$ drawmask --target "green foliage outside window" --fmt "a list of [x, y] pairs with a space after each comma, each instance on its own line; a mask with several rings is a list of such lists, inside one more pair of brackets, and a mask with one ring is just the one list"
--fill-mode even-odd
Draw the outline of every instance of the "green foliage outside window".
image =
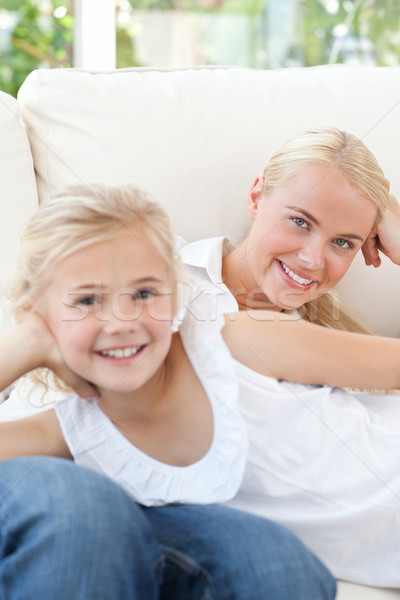
[[[247, 66], [261, 68], [297, 66], [312, 66], [321, 64], [346, 62], [356, 64], [399, 65], [400, 61], [400, 4], [398, 0], [117, 0], [116, 5], [117, 15], [125, 8], [127, 19], [122, 23], [117, 18], [117, 67], [140, 66], [135, 56], [135, 29], [129, 19], [133, 19], [136, 11], [177, 11], [234, 15], [245, 15], [249, 24], [249, 49]], [[30, 72], [39, 67], [72, 67], [73, 27], [72, 0], [0, 0], [0, 89], [15, 96], [21, 84]], [[272, 61], [272, 51], [278, 42], [280, 46], [278, 65]], [[281, 21], [276, 19], [285, 8]]]
[[[39, 66], [56, 67], [62, 66], [64, 67], [71, 66], [72, 61], [73, 23], [73, 18], [68, 12], [64, 13], [65, 2], [58, 0], [44, 2], [39, 0], [0, 0], [0, 16], [7, 16], [16, 23], [9, 32], [9, 40], [3, 38], [3, 43], [0, 48], [0, 89], [12, 95], [16, 96], [18, 90], [27, 75]], [[3, 30], [4, 34], [8, 33]]]
[[298, 51], [301, 55], [305, 66], [311, 66], [320, 64], [349, 62], [348, 53], [352, 54], [351, 59], [362, 64], [368, 63], [368, 57], [378, 65], [389, 66], [400, 64], [400, 5], [398, 0], [299, 0], [297, 4], [297, 24], [294, 42]]

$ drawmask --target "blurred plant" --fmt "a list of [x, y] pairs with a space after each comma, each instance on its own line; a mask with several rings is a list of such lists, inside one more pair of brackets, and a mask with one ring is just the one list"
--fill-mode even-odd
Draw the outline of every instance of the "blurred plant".
[[296, 45], [302, 48], [303, 64], [309, 66], [327, 63], [347, 63], [351, 62], [360, 64], [395, 65], [400, 63], [400, 5], [398, 0], [298, 0], [296, 10], [297, 14]]
[[[0, 30], [2, 35], [0, 47], [0, 89], [16, 97], [19, 88], [29, 73], [39, 67], [69, 67], [72, 63], [73, 18], [69, 11], [68, 3], [61, 0], [0, 0]], [[7, 22], [11, 30], [6, 29]]]
[[264, 7], [265, 0], [128, 0], [133, 10], [179, 10], [201, 12], [216, 11], [234, 13], [243, 13], [248, 14], [261, 13]]

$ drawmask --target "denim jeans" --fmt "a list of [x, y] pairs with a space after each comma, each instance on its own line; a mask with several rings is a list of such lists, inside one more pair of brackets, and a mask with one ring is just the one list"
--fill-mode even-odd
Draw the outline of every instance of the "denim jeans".
[[55, 458], [29, 457], [0, 461], [0, 600], [9, 600], [135, 600], [314, 600], [335, 598], [336, 588], [334, 579], [314, 555], [305, 548], [299, 540], [284, 528], [264, 519], [222, 506], [176, 505], [146, 509], [132, 501], [121, 488], [105, 477], [77, 466], [73, 462]]

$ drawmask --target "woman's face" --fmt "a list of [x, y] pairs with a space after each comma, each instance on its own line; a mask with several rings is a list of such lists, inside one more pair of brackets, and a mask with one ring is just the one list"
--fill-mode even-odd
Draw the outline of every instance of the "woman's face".
[[373, 226], [377, 212], [376, 206], [349, 183], [340, 169], [317, 165], [305, 166], [299, 174], [283, 186], [275, 189], [268, 196], [262, 195], [260, 185], [256, 183], [250, 192], [248, 204], [248, 214], [254, 222], [247, 240], [247, 250], [242, 262], [247, 291], [264, 296], [278, 308], [294, 309], [326, 292], [336, 285], [348, 269], [355, 255], [365, 241]]

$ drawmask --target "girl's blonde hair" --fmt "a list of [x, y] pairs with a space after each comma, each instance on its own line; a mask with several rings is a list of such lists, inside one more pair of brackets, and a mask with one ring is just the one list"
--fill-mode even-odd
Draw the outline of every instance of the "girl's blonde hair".
[[[168, 215], [161, 206], [150, 200], [144, 192], [133, 186], [115, 187], [98, 184], [87, 186], [78, 186], [67, 189], [64, 193], [41, 205], [28, 222], [23, 233], [20, 252], [14, 275], [9, 288], [9, 295], [16, 321], [20, 322], [29, 314], [32, 304], [40, 300], [41, 294], [50, 282], [57, 264], [65, 258], [94, 244], [114, 239], [124, 230], [144, 239], [144, 243], [150, 243], [153, 249], [164, 261], [170, 277], [175, 307], [177, 299], [177, 283], [183, 280], [183, 270], [180, 258], [175, 248], [175, 240]], [[51, 380], [47, 369], [38, 369], [33, 375], [34, 382], [43, 384], [47, 388]], [[60, 380], [53, 378], [57, 388], [65, 389]]]
[[[374, 225], [378, 224], [388, 204], [389, 194], [389, 183], [375, 157], [359, 138], [344, 131], [331, 127], [320, 127], [308, 130], [290, 139], [272, 156], [263, 173], [263, 193], [266, 197], [274, 188], [287, 184], [307, 165], [323, 164], [332, 169], [340, 169], [346, 177], [349, 184], [355, 187], [362, 195], [376, 206], [377, 211]], [[350, 331], [367, 332], [364, 328], [337, 306], [329, 292], [300, 308], [300, 312], [305, 319], [327, 327]]]
[[21, 320], [30, 308], [30, 303], [40, 298], [40, 293], [51, 281], [53, 271], [57, 263], [78, 251], [97, 243], [114, 239], [124, 230], [135, 235], [144, 234], [164, 260], [171, 278], [172, 287], [181, 277], [181, 262], [175, 247], [175, 241], [168, 215], [161, 206], [150, 200], [143, 191], [133, 186], [114, 187], [101, 184], [93, 184], [89, 186], [76, 186], [68, 189], [62, 194], [41, 205], [28, 222], [23, 233], [19, 257], [9, 294], [14, 306], [14, 315], [17, 321]]

